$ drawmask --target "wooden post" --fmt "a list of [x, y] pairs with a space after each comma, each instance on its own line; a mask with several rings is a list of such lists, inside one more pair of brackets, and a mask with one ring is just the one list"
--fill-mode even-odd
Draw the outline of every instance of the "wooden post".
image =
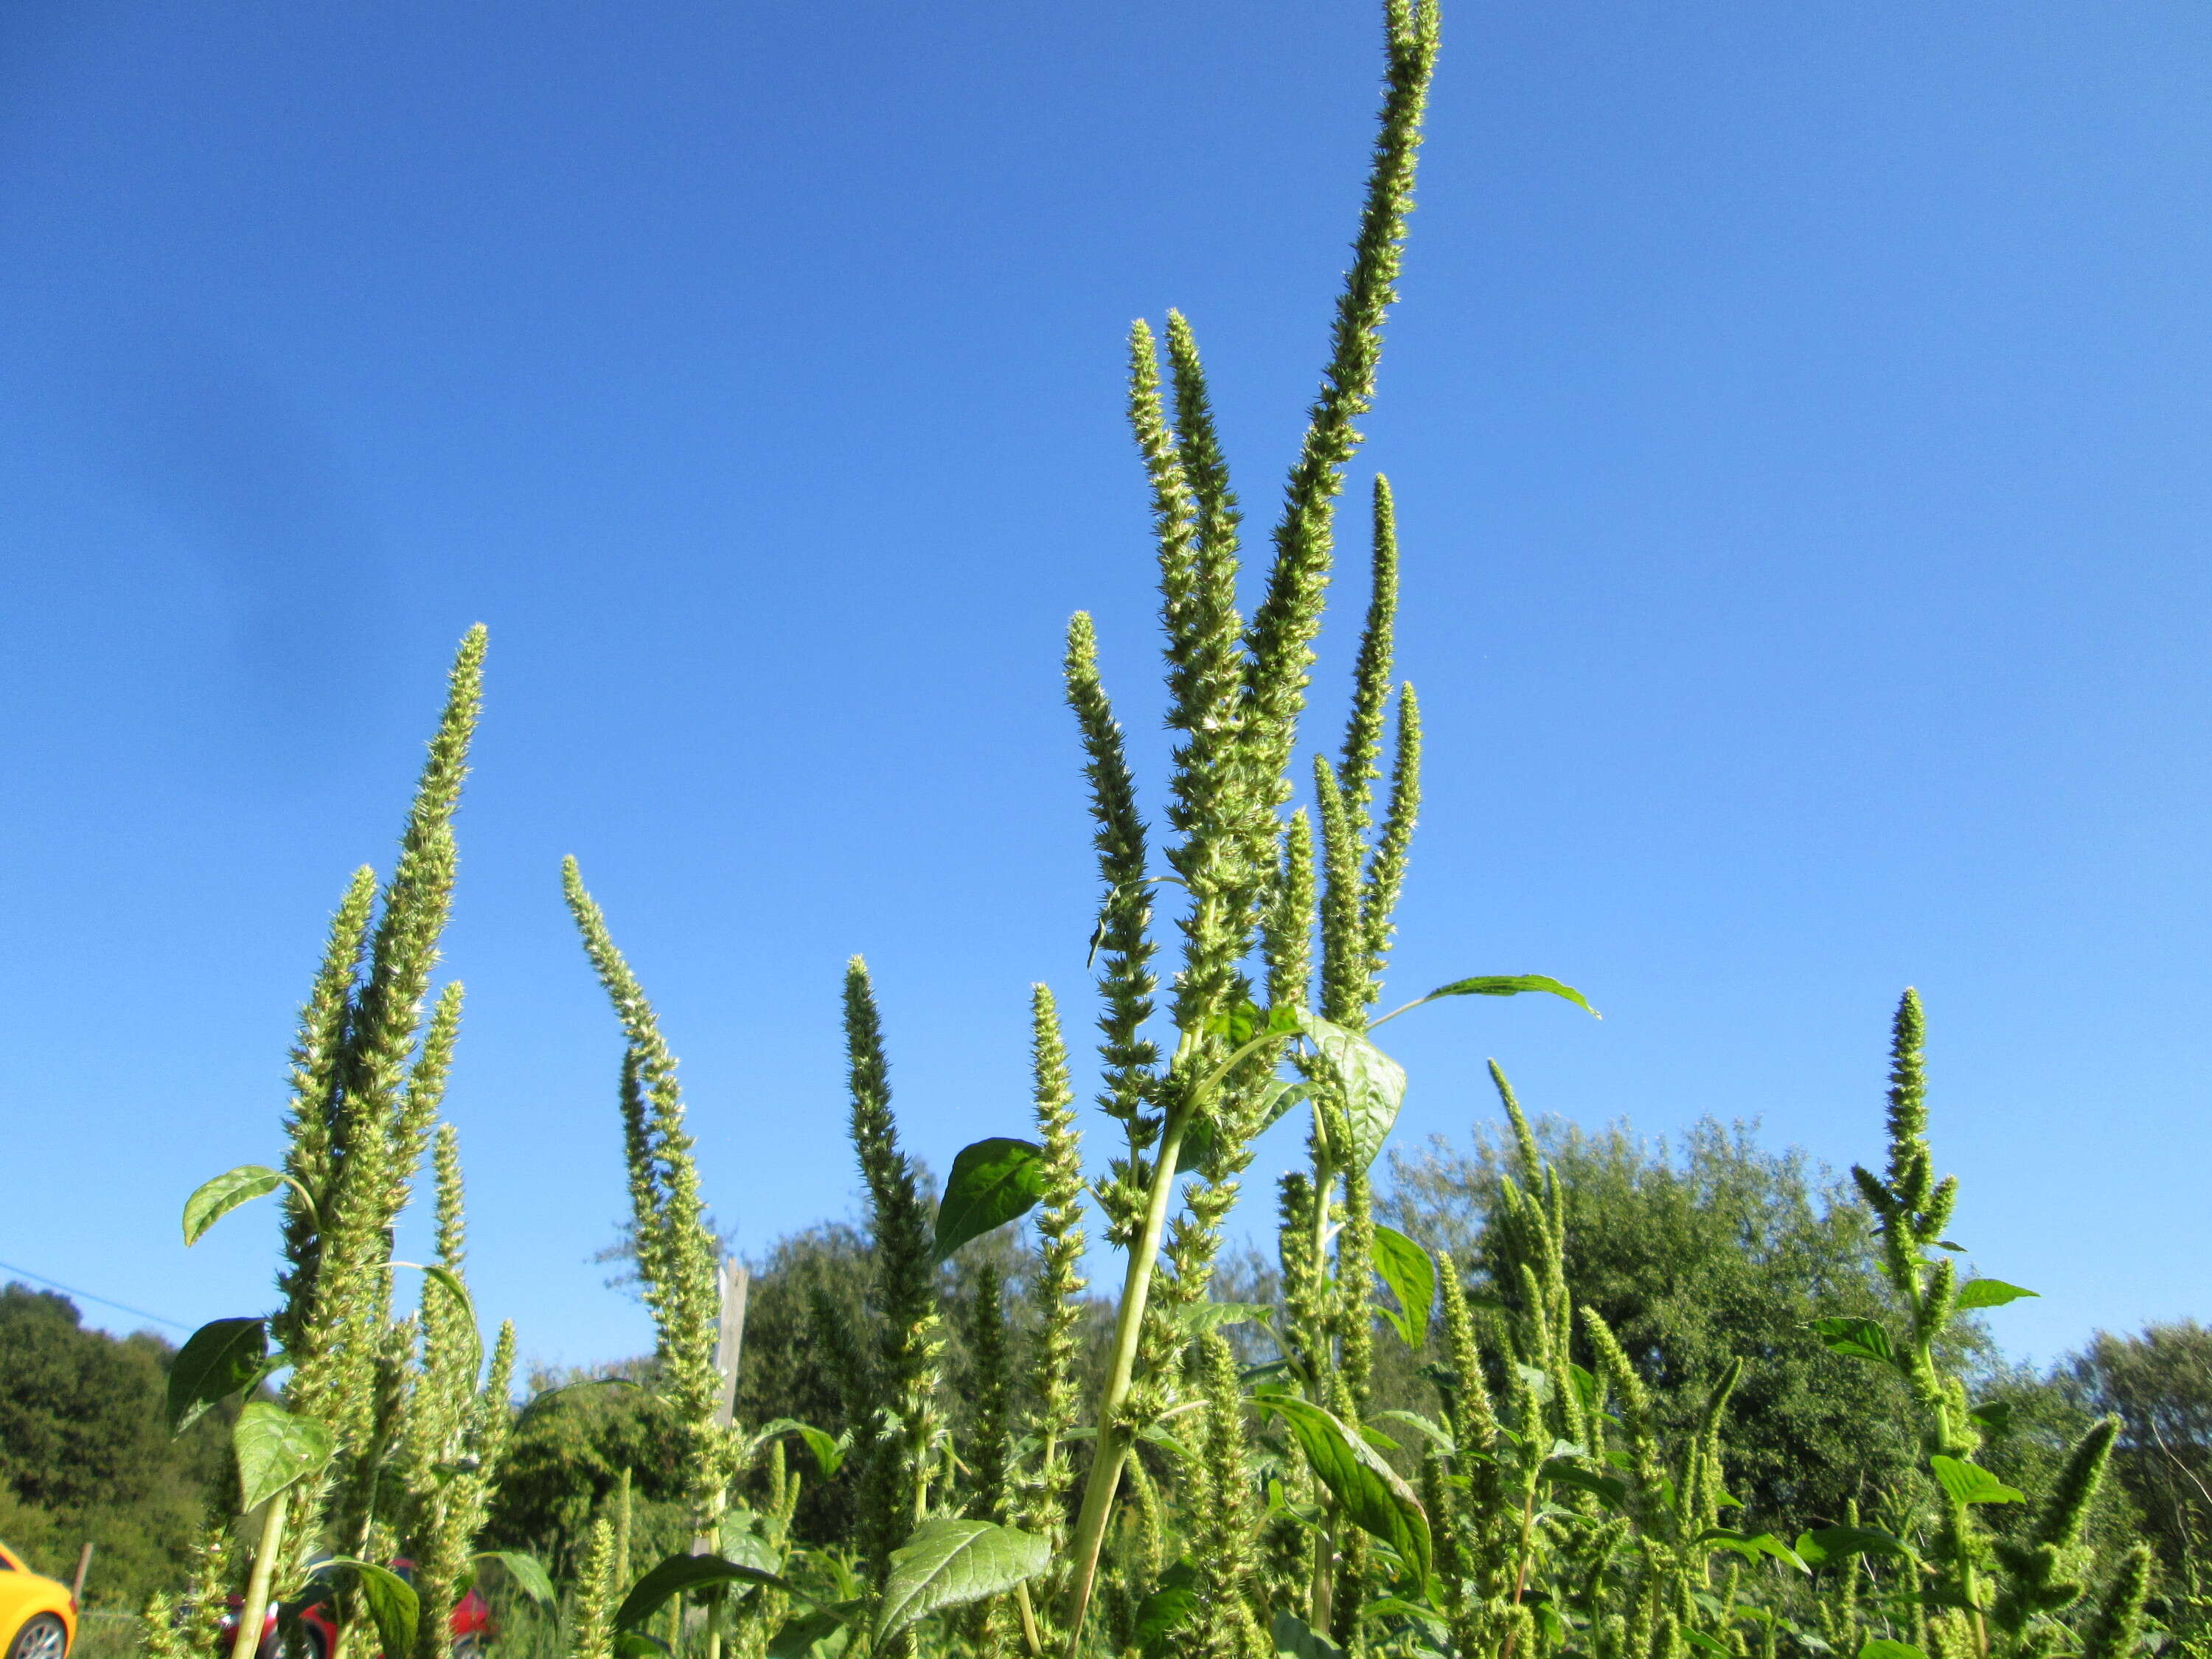
[[737, 1256], [726, 1257], [722, 1272], [717, 1364], [721, 1375], [721, 1398], [714, 1418], [718, 1425], [726, 1428], [732, 1423], [744, 1327], [749, 1290], [749, 1271]]
[[73, 1602], [81, 1600], [94, 1548], [94, 1541], [88, 1539], [82, 1544], [78, 1561], [71, 1583], [71, 1595]]

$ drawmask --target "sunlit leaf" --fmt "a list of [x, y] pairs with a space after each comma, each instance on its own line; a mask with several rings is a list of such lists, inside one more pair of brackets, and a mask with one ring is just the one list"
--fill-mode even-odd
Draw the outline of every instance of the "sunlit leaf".
[[497, 1562], [505, 1571], [517, 1589], [538, 1606], [550, 1611], [556, 1607], [558, 1597], [547, 1571], [533, 1556], [520, 1551], [489, 1551], [478, 1553], [475, 1560]]
[[325, 1565], [351, 1571], [362, 1601], [377, 1632], [382, 1652], [386, 1655], [411, 1655], [414, 1648], [419, 1614], [418, 1597], [413, 1587], [386, 1566], [354, 1558], [337, 1557]]
[[1050, 1546], [1046, 1538], [975, 1520], [942, 1518], [923, 1522], [891, 1555], [890, 1572], [884, 1586], [874, 1633], [877, 1648], [924, 1616], [946, 1607], [963, 1605], [1008, 1589], [1042, 1571], [1049, 1563]]
[[716, 1556], [684, 1553], [664, 1559], [632, 1588], [615, 1615], [617, 1628], [631, 1628], [639, 1626], [675, 1595], [732, 1584], [768, 1585], [811, 1601], [814, 1599], [775, 1572]]
[[935, 1256], [941, 1262], [968, 1242], [1023, 1215], [1040, 1200], [1043, 1191], [1044, 1170], [1042, 1148], [1025, 1140], [1000, 1137], [979, 1141], [963, 1149], [955, 1158], [936, 1219]]
[[1831, 1352], [1895, 1367], [1898, 1364], [1897, 1355], [1887, 1329], [1874, 1319], [1855, 1316], [1837, 1316], [1809, 1321], [1810, 1328], [1819, 1337]]
[[1891, 1556], [1908, 1559], [1913, 1553], [1902, 1540], [1886, 1532], [1868, 1528], [1833, 1527], [1802, 1533], [1795, 1542], [1795, 1553], [1809, 1565], [1816, 1566], [1862, 1555]]
[[271, 1192], [283, 1183], [284, 1177], [276, 1170], [252, 1164], [238, 1166], [203, 1183], [186, 1200], [182, 1215], [183, 1239], [187, 1247], [193, 1245], [217, 1221], [238, 1206]]
[[211, 1406], [251, 1385], [262, 1374], [268, 1354], [265, 1321], [260, 1318], [220, 1319], [203, 1326], [191, 1336], [171, 1364], [167, 1387], [166, 1416], [173, 1432], [180, 1433]]
[[232, 1432], [240, 1478], [242, 1510], [251, 1511], [296, 1483], [319, 1473], [332, 1455], [333, 1440], [330, 1428], [314, 1419], [293, 1413], [271, 1403], [257, 1401], [245, 1405]]
[[2024, 1493], [2005, 1484], [1987, 1470], [1970, 1462], [1938, 1454], [1930, 1457], [1929, 1464], [1939, 1482], [1955, 1501], [1964, 1504], [2024, 1502]]
[[1379, 1224], [1374, 1229], [1374, 1260], [1376, 1269], [1396, 1299], [1397, 1306], [1383, 1311], [1408, 1347], [1418, 1352], [1424, 1346], [1436, 1288], [1436, 1267], [1427, 1252], [1404, 1234]]
[[1374, 1163], [1397, 1119], [1405, 1095], [1407, 1079], [1404, 1068], [1363, 1035], [1311, 1014], [1301, 1014], [1302, 1028], [1334, 1083], [1348, 1127], [1350, 1145], [1337, 1150], [1349, 1168], [1363, 1171]]
[[1465, 995], [1507, 996], [1532, 993], [1548, 994], [1563, 999], [1598, 1018], [1597, 1012], [1580, 992], [1549, 976], [1536, 975], [1475, 976], [1451, 982], [1431, 992], [1409, 1006], [1415, 1006], [1442, 999]]
[[1955, 1307], [1960, 1312], [2004, 1305], [2018, 1299], [2038, 1297], [2039, 1293], [1998, 1279], [1984, 1278], [1972, 1280], [1960, 1288]]
[[1293, 1395], [1254, 1395], [1255, 1405], [1281, 1415], [1315, 1474], [1354, 1523], [1393, 1547], [1416, 1567], [1419, 1578], [1425, 1582], [1431, 1571], [1431, 1537], [1426, 1513], [1407, 1482], [1362, 1438], [1347, 1433], [1342, 1423], [1325, 1409]]

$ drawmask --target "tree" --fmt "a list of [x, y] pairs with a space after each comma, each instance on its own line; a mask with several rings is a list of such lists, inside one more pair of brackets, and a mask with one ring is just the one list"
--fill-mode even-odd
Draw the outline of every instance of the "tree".
[[[1757, 1146], [1749, 1126], [1705, 1120], [1691, 1129], [1679, 1148], [1635, 1137], [1624, 1124], [1593, 1134], [1554, 1119], [1541, 1122], [1537, 1135], [1566, 1193], [1566, 1276], [1577, 1302], [1596, 1310], [1661, 1402], [1662, 1429], [1678, 1433], [1734, 1358], [1745, 1363], [1729, 1413], [1727, 1478], [1753, 1530], [1840, 1523], [1849, 1501], [1906, 1487], [1917, 1478], [1901, 1386], [1889, 1376], [1826, 1352], [1806, 1328], [1815, 1317], [1881, 1312], [1886, 1304], [1871, 1216], [1859, 1201], [1796, 1152], [1773, 1153]], [[1384, 1212], [1401, 1231], [1474, 1267], [1472, 1293], [1511, 1300], [1515, 1287], [1490, 1282], [1497, 1252], [1492, 1222], [1503, 1176], [1519, 1174], [1510, 1146], [1480, 1133], [1469, 1151], [1436, 1139], [1416, 1155], [1394, 1157], [1395, 1186]], [[1963, 1327], [1961, 1359], [1985, 1365], [1992, 1350], [1978, 1329]]]
[[2114, 1452], [2113, 1465], [2169, 1563], [2179, 1564], [2192, 1534], [2201, 1540], [2212, 1528], [2212, 1331], [2192, 1319], [2149, 1325], [2138, 1335], [2121, 1336], [2100, 1330], [2084, 1352], [2059, 1364], [2053, 1378], [2089, 1414], [2118, 1413], [2126, 1425]]
[[173, 1440], [161, 1419], [167, 1369], [175, 1352], [164, 1340], [145, 1333], [118, 1340], [81, 1327], [79, 1310], [65, 1297], [13, 1283], [0, 1290], [0, 1530], [45, 1573], [68, 1578], [80, 1544], [89, 1538], [98, 1551], [86, 1598], [92, 1602], [136, 1605], [182, 1577], [211, 1500], [226, 1499], [235, 1483], [223, 1419], [216, 1414]]

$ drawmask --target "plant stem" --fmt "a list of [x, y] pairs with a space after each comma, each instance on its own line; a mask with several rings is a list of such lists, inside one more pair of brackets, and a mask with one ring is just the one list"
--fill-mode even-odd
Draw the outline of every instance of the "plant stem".
[[281, 1546], [286, 1511], [290, 1493], [289, 1487], [269, 1500], [234, 1641], [231, 1659], [252, 1659], [260, 1641], [261, 1627], [267, 1613], [270, 1588]]
[[1173, 1114], [1164, 1130], [1139, 1237], [1133, 1244], [1115, 1328], [1109, 1371], [1098, 1412], [1095, 1455], [1072, 1544], [1071, 1578], [1067, 1596], [1067, 1659], [1077, 1659], [1110, 1507], [1129, 1442], [1116, 1418], [1129, 1393], [1149, 1290], [1176, 1176], [1178, 1156], [1194, 1102]]

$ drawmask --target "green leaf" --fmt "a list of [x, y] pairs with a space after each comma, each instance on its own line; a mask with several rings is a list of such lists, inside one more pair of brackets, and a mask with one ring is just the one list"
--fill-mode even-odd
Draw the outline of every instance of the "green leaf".
[[220, 1319], [203, 1326], [191, 1336], [171, 1364], [167, 1387], [166, 1417], [173, 1433], [180, 1433], [211, 1406], [251, 1385], [262, 1374], [268, 1354], [265, 1321], [260, 1318]]
[[1300, 1012], [1301, 1028], [1337, 1084], [1349, 1128], [1350, 1146], [1336, 1149], [1350, 1168], [1364, 1171], [1380, 1153], [1401, 1108], [1407, 1083], [1405, 1069], [1362, 1035], [1316, 1016]]
[[501, 1565], [517, 1589], [538, 1607], [551, 1611], [557, 1607], [558, 1596], [545, 1568], [532, 1555], [519, 1551], [488, 1551], [479, 1553], [474, 1559], [477, 1562], [492, 1561]]
[[1610, 1507], [1620, 1508], [1625, 1502], [1628, 1486], [1621, 1478], [1588, 1469], [1570, 1460], [1554, 1456], [1547, 1459], [1541, 1467], [1542, 1476], [1554, 1484], [1571, 1486], [1598, 1497]]
[[1863, 1644], [1858, 1653], [1857, 1659], [1926, 1659], [1922, 1650], [1915, 1645], [1887, 1638], [1870, 1638]]
[[1198, 1605], [1198, 1595], [1191, 1584], [1192, 1572], [1186, 1564], [1178, 1563], [1164, 1575], [1160, 1584], [1139, 1605], [1132, 1640], [1145, 1659], [1171, 1659], [1170, 1640], [1178, 1628], [1186, 1623]]
[[1048, 1540], [1010, 1528], [975, 1520], [941, 1518], [923, 1522], [890, 1556], [890, 1570], [884, 1587], [874, 1632], [876, 1647], [929, 1613], [1007, 1590], [1044, 1571], [1049, 1561], [1050, 1547]]
[[1042, 1148], [1025, 1140], [1000, 1137], [979, 1141], [963, 1149], [955, 1159], [937, 1215], [934, 1259], [941, 1262], [969, 1241], [1023, 1215], [1040, 1200], [1043, 1191], [1044, 1169]]
[[762, 1427], [755, 1439], [761, 1445], [781, 1433], [797, 1433], [808, 1447], [824, 1480], [836, 1474], [850, 1446], [849, 1437], [834, 1437], [824, 1431], [792, 1418], [780, 1418]]
[[864, 1611], [864, 1604], [857, 1600], [818, 1610], [786, 1622], [767, 1648], [768, 1659], [810, 1659], [817, 1644], [828, 1644], [830, 1654], [841, 1653], [847, 1643], [835, 1639]]
[[615, 1659], [664, 1659], [671, 1651], [667, 1643], [658, 1638], [642, 1632], [632, 1631], [616, 1633], [610, 1648]]
[[1274, 1614], [1272, 1632], [1277, 1653], [1291, 1659], [1343, 1659], [1343, 1650], [1326, 1637], [1311, 1630], [1302, 1619], [1285, 1610]]
[[1913, 1551], [1900, 1540], [1886, 1532], [1867, 1528], [1834, 1527], [1802, 1533], [1795, 1542], [1795, 1553], [1808, 1565], [1816, 1566], [1862, 1555], [1891, 1556], [1910, 1559]]
[[355, 1558], [337, 1556], [326, 1564], [332, 1567], [349, 1569], [355, 1574], [361, 1596], [378, 1633], [383, 1654], [406, 1656], [413, 1652], [418, 1620], [418, 1598], [413, 1587], [386, 1567]]
[[1710, 1635], [1699, 1631], [1685, 1628], [1680, 1632], [1684, 1639], [1694, 1646], [1717, 1655], [1724, 1656], [1724, 1659], [1732, 1659], [1731, 1650]]
[[1449, 1630], [1446, 1620], [1432, 1607], [1415, 1603], [1397, 1596], [1384, 1596], [1364, 1602], [1360, 1610], [1360, 1618], [1408, 1618], [1420, 1621], [1432, 1630], [1442, 1632]]
[[[1307, 1082], [1271, 1079], [1262, 1094], [1252, 1134], [1255, 1138], [1281, 1120], [1295, 1104], [1310, 1097], [1313, 1086]], [[1178, 1168], [1186, 1172], [1201, 1168], [1212, 1155], [1216, 1132], [1215, 1120], [1210, 1114], [1193, 1121], [1184, 1135]]]
[[1376, 1270], [1396, 1299], [1397, 1309], [1383, 1310], [1409, 1348], [1418, 1352], [1424, 1346], [1436, 1288], [1436, 1271], [1432, 1260], [1422, 1248], [1403, 1234], [1385, 1225], [1374, 1227], [1374, 1259]]
[[1456, 1452], [1456, 1444], [1449, 1432], [1433, 1420], [1417, 1412], [1396, 1408], [1387, 1408], [1373, 1413], [1374, 1417], [1403, 1423], [1417, 1431], [1448, 1455]]
[[272, 1169], [250, 1164], [236, 1167], [203, 1183], [188, 1198], [184, 1207], [182, 1223], [185, 1244], [191, 1247], [220, 1218], [241, 1205], [274, 1191], [285, 1182], [283, 1174]]
[[1964, 1504], [2024, 1502], [2024, 1493], [2002, 1483], [1994, 1474], [1975, 1464], [1939, 1454], [1930, 1456], [1929, 1464], [1938, 1480], [1954, 1500]]
[[328, 1462], [334, 1446], [330, 1428], [313, 1418], [295, 1414], [269, 1402], [253, 1401], [244, 1406], [232, 1433], [240, 1477], [243, 1510], [251, 1511], [295, 1484], [319, 1474]]
[[1294, 1395], [1254, 1395], [1254, 1405], [1281, 1414], [1314, 1473], [1355, 1524], [1390, 1546], [1416, 1567], [1419, 1581], [1425, 1582], [1432, 1569], [1431, 1534], [1425, 1511], [1407, 1482], [1363, 1438], [1347, 1433], [1342, 1423], [1327, 1410]]
[[771, 1586], [811, 1602], [815, 1599], [776, 1573], [710, 1554], [695, 1555], [685, 1553], [667, 1557], [645, 1575], [630, 1590], [615, 1615], [617, 1629], [635, 1628], [677, 1594], [736, 1583]]
[[1796, 1551], [1771, 1534], [1749, 1534], [1729, 1528], [1709, 1528], [1696, 1541], [1711, 1550], [1729, 1550], [1753, 1562], [1763, 1555], [1780, 1560], [1801, 1571], [1810, 1571], [1808, 1561]]
[[1985, 1278], [1972, 1279], [1960, 1288], [1955, 1304], [1956, 1310], [1960, 1312], [2003, 1305], [2021, 1298], [2039, 1297], [2039, 1293], [1996, 1279]]
[[1444, 998], [1467, 995], [1509, 996], [1528, 993], [1543, 993], [1559, 997], [1601, 1018], [1580, 992], [1554, 979], [1539, 975], [1475, 976], [1458, 981], [1431, 991], [1412, 1007]]
[[1875, 1320], [1856, 1316], [1818, 1318], [1808, 1324], [1831, 1352], [1896, 1367], [1899, 1360], [1887, 1329]]

